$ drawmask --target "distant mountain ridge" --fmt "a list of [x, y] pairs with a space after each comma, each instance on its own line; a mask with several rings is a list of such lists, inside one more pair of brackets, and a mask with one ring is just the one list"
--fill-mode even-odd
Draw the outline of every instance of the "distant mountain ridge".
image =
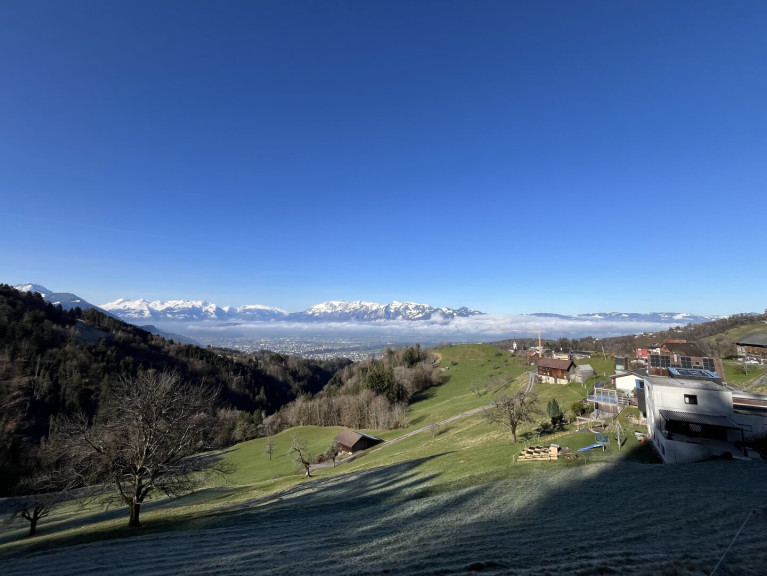
[[611, 320], [628, 321], [637, 321], [663, 323], [682, 325], [707, 322], [721, 318], [720, 316], [708, 316], [685, 313], [663, 312], [635, 313], [609, 312], [605, 313], [599, 312], [597, 313], [591, 313], [575, 315], [566, 315], [551, 313], [533, 313], [529, 316], [533, 316], [565, 320], [578, 320], [582, 321], [591, 319], [595, 321]]
[[410, 302], [392, 302], [387, 304], [359, 301], [331, 301], [317, 304], [302, 312], [291, 313], [278, 308], [261, 305], [247, 305], [236, 307], [222, 307], [206, 301], [192, 300], [148, 301], [144, 299], [133, 300], [119, 299], [100, 306], [123, 320], [132, 321], [197, 321], [206, 320], [229, 321], [286, 321], [309, 322], [319, 321], [330, 322], [365, 322], [381, 320], [407, 320], [411, 321], [467, 317], [483, 313], [464, 307], [458, 309], [438, 308], [429, 305]]
[[[46, 301], [61, 304], [64, 309], [75, 307], [94, 308], [133, 324], [141, 325], [156, 322], [188, 322], [211, 321], [241, 323], [254, 322], [294, 322], [307, 323], [326, 322], [341, 323], [345, 322], [418, 321], [448, 321], [453, 319], [487, 315], [482, 312], [465, 307], [454, 309], [409, 302], [396, 301], [386, 304], [363, 301], [349, 301], [335, 300], [317, 304], [301, 312], [288, 312], [279, 308], [262, 305], [222, 306], [203, 300], [176, 299], [167, 301], [139, 299], [134, 300], [120, 299], [98, 306], [94, 305], [71, 293], [55, 293], [38, 284], [24, 284], [13, 287], [21, 291], [36, 291], [41, 293]], [[524, 316], [566, 321], [593, 322], [597, 323], [605, 321], [645, 322], [669, 325], [696, 324], [715, 320], [721, 317], [671, 312], [630, 313], [618, 312], [599, 312], [576, 315], [567, 315], [552, 313], [533, 313]]]

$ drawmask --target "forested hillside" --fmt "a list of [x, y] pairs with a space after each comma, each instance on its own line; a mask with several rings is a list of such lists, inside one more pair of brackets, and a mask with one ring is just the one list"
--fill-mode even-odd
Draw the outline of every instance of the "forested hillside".
[[[681, 339], [698, 343], [710, 356], [725, 358], [735, 355], [735, 342], [725, 334], [736, 328], [748, 325], [761, 325], [767, 331], [767, 313], [758, 315], [750, 314], [738, 314], [708, 322], [674, 327], [668, 330], [653, 333], [648, 339], [660, 343], [668, 339]], [[560, 338], [556, 340], [543, 338], [542, 342], [545, 348], [553, 349], [598, 351], [613, 355], [631, 355], [635, 353], [637, 336], [633, 335], [595, 339], [591, 337], [576, 339]], [[525, 349], [539, 345], [537, 338], [516, 338], [518, 348]], [[514, 340], [503, 340], [492, 344], [505, 349], [511, 349]]]
[[318, 362], [266, 352], [246, 356], [233, 352], [177, 343], [152, 334], [91, 309], [65, 311], [46, 302], [37, 293], [21, 293], [7, 285], [0, 285], [0, 494], [5, 494], [15, 482], [23, 463], [25, 449], [47, 435], [56, 417], [80, 412], [97, 421], [102, 402], [109, 397], [111, 384], [120, 376], [133, 376], [145, 370], [176, 371], [185, 381], [206, 386], [213, 393], [218, 390], [219, 422], [217, 443], [222, 445], [255, 436], [261, 420], [297, 397], [319, 393], [337, 371], [351, 363], [344, 359]]

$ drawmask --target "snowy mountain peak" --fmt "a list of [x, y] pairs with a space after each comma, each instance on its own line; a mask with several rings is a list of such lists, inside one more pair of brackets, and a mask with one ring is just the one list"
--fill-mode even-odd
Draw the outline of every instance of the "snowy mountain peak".
[[93, 308], [97, 308], [73, 293], [60, 293], [52, 292], [47, 288], [38, 284], [28, 283], [13, 286], [13, 288], [21, 292], [36, 292], [40, 293], [44, 300], [54, 305], [59, 305], [65, 310], [67, 310], [78, 307], [82, 309]]
[[43, 286], [38, 284], [30, 283], [26, 284], [16, 285], [12, 287], [21, 292], [38, 292], [44, 297], [52, 291]]

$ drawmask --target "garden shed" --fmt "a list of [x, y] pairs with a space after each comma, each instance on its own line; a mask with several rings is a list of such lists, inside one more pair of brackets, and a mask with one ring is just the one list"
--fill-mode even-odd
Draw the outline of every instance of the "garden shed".
[[334, 440], [340, 447], [343, 452], [352, 453], [369, 448], [383, 442], [383, 440], [379, 438], [359, 432], [348, 430], [343, 430], [336, 436]]
[[576, 366], [574, 376], [574, 380], [580, 383], [584, 383], [590, 378], [595, 376], [595, 371], [593, 367], [589, 364], [584, 364]]

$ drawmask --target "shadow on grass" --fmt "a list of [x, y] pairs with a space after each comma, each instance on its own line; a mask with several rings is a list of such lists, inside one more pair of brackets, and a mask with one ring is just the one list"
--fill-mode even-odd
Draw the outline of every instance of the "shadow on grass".
[[436, 395], [436, 391], [435, 386], [413, 395], [410, 400], [409, 404], [412, 406], [418, 403], [428, 399], [432, 398]]
[[[74, 513], [62, 520], [40, 523], [37, 537], [19, 542], [21, 533], [17, 531], [9, 532], [0, 538], [0, 543], [17, 542], [19, 546], [0, 557], [12, 558], [21, 555], [101, 541], [123, 539], [178, 531], [240, 526], [255, 526], [274, 521], [282, 511], [296, 517], [296, 503], [299, 515], [320, 516], [329, 514], [336, 510], [342, 510], [351, 493], [368, 493], [365, 505], [377, 505], [394, 498], [403, 491], [413, 490], [432, 481], [436, 476], [420, 474], [414, 472], [421, 464], [444, 455], [440, 454], [392, 465], [340, 476], [326, 477], [314, 477], [275, 494], [242, 502], [233, 507], [223, 504], [222, 508], [191, 515], [162, 517], [146, 519], [146, 513], [183, 506], [193, 506], [197, 504], [210, 504], [212, 500], [220, 499], [225, 501], [236, 495], [249, 492], [252, 487], [215, 487], [202, 489], [183, 496], [146, 501], [141, 507], [142, 527], [137, 529], [128, 527], [128, 507], [122, 506], [94, 512], [86, 515]], [[80, 534], [62, 534], [53, 541], [38, 537], [115, 520], [123, 517], [126, 525], [106, 527], [99, 531], [93, 530]]]
[[[468, 452], [445, 453], [346, 475], [311, 479], [274, 495], [206, 513], [197, 518], [172, 519], [162, 523], [164, 534], [144, 539], [134, 538], [97, 547], [107, 573], [129, 575], [146, 568], [146, 557], [156, 558], [152, 570], [190, 574], [282, 574], [289, 573], [331, 576], [338, 574], [464, 574], [485, 571], [498, 574], [626, 574], [708, 574], [733, 540], [736, 531], [743, 530], [716, 574], [763, 574], [767, 551], [763, 545], [765, 524], [754, 521], [742, 528], [748, 510], [767, 506], [767, 489], [763, 481], [767, 467], [764, 462], [723, 461], [674, 466], [642, 464], [652, 452], [650, 446], [630, 439], [619, 454], [610, 450], [572, 461], [509, 463], [485, 472], [449, 475], [444, 466], [455, 466]], [[64, 541], [56, 541], [56, 552], [4, 562], [3, 569], [11, 576], [28, 574], [44, 560], [61, 573], [75, 573], [91, 547], [74, 550]], [[152, 535], [153, 524], [138, 532]], [[438, 466], [422, 467], [444, 457]]]

